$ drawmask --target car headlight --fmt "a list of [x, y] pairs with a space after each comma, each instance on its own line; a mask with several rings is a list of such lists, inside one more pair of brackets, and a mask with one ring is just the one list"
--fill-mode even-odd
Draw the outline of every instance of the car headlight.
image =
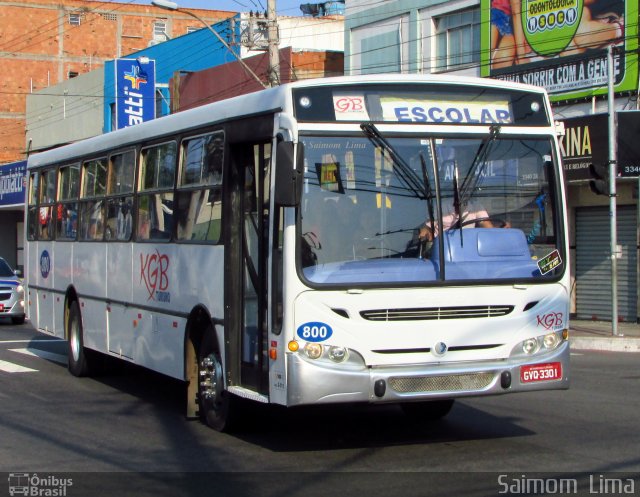
[[18, 285], [16, 288], [16, 292], [21, 295], [25, 294], [24, 293], [24, 287], [22, 285]]
[[511, 352], [511, 357], [524, 356], [524, 357], [534, 355], [538, 353], [543, 353], [551, 351], [557, 348], [565, 339], [566, 335], [563, 330], [548, 332], [547, 334], [529, 338], [522, 341], [513, 348]]

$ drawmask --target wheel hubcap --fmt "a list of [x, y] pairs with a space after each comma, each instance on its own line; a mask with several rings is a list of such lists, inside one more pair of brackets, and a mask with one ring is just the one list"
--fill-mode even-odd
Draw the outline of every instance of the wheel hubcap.
[[79, 361], [80, 351], [79, 334], [77, 325], [74, 320], [71, 325], [71, 332], [70, 341], [71, 349], [74, 361]]
[[222, 369], [220, 364], [213, 354], [210, 354], [202, 359], [200, 363], [199, 379], [200, 393], [204, 401], [215, 403], [217, 399], [219, 399], [222, 382]]

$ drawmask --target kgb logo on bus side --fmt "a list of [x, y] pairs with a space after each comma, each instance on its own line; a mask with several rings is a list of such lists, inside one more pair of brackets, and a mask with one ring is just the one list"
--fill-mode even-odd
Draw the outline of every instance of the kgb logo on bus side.
[[169, 286], [169, 280], [168, 271], [170, 260], [168, 256], [157, 251], [147, 254], [140, 253], [140, 262], [141, 266], [140, 273], [140, 281], [144, 283], [149, 295], [147, 300], [156, 300], [154, 301], [169, 303], [171, 294], [167, 290]]

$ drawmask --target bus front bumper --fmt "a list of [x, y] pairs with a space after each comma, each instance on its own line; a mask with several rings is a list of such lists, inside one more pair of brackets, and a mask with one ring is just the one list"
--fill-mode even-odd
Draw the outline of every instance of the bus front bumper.
[[287, 366], [287, 405], [298, 405], [359, 402], [384, 403], [395, 403], [475, 396], [493, 395], [540, 390], [569, 389], [569, 342], [565, 341], [554, 351], [535, 357], [520, 357], [513, 359], [491, 361], [421, 364], [403, 366], [365, 367], [359, 370], [342, 369], [338, 366], [330, 367], [310, 361], [297, 354], [289, 355]]

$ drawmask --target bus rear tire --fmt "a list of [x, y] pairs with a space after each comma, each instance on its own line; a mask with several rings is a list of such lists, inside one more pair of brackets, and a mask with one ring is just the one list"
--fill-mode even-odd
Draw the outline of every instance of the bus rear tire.
[[83, 340], [83, 330], [80, 310], [77, 300], [70, 303], [67, 324], [68, 354], [68, 369], [72, 375], [79, 377], [88, 376], [90, 373], [90, 362], [87, 356], [87, 351], [84, 347]]
[[200, 417], [205, 424], [219, 432], [226, 432], [232, 430], [235, 425], [234, 415], [236, 400], [224, 387], [224, 375], [220, 352], [215, 343], [213, 327], [209, 327], [204, 333], [198, 353], [198, 404]]
[[426, 421], [434, 421], [445, 417], [451, 410], [454, 404], [454, 399], [443, 399], [445, 400], [440, 400], [417, 402], [411, 402], [403, 403], [401, 406], [406, 416], [415, 422]]

